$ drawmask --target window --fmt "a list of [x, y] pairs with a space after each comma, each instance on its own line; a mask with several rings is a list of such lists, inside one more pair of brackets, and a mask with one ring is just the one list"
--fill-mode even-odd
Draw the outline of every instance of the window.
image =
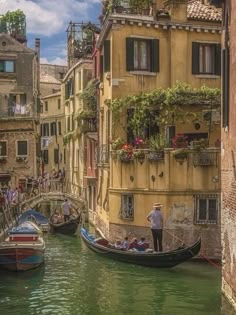
[[59, 150], [58, 149], [54, 149], [54, 163], [57, 164], [59, 163]]
[[215, 224], [217, 223], [218, 211], [218, 196], [216, 195], [196, 195], [195, 198], [195, 223], [198, 224]]
[[48, 123], [44, 123], [42, 126], [42, 136], [47, 137], [49, 136], [49, 124]]
[[104, 70], [105, 72], [109, 72], [110, 70], [110, 40], [105, 40], [104, 43]]
[[45, 101], [45, 112], [49, 111], [48, 110], [48, 103], [49, 102]]
[[59, 109], [61, 109], [61, 99], [59, 99], [57, 100], [58, 108]]
[[48, 150], [43, 150], [42, 153], [42, 159], [44, 164], [48, 164], [49, 159], [49, 155]]
[[0, 141], [0, 157], [6, 157], [7, 155], [7, 141]]
[[15, 72], [15, 61], [0, 60], [0, 72], [13, 73]]
[[63, 134], [61, 132], [61, 122], [59, 120], [58, 125], [58, 135], [59, 135]]
[[67, 119], [67, 132], [71, 131], [70, 130], [70, 116], [68, 116]]
[[230, 51], [229, 42], [230, 44], [229, 35], [229, 9], [225, 11], [225, 18], [223, 19], [225, 36], [223, 36], [224, 40], [224, 48], [222, 52], [222, 61], [223, 65], [222, 69], [223, 75], [222, 90], [222, 102], [223, 104], [222, 109], [223, 113], [222, 118], [223, 127], [225, 127], [229, 126], [230, 101]]
[[67, 99], [74, 94], [74, 83], [73, 78], [70, 78], [65, 85], [65, 99]]
[[126, 71], [141, 71], [158, 72], [160, 71], [159, 62], [159, 39], [150, 39], [130, 38], [126, 38]]
[[124, 194], [122, 195], [121, 196], [121, 205], [120, 214], [120, 218], [124, 220], [133, 220], [134, 218], [134, 199], [133, 195], [129, 194]]
[[66, 162], [66, 149], [64, 149], [64, 165]]
[[56, 122], [52, 122], [50, 125], [50, 132], [51, 136], [55, 136], [57, 133], [56, 126]]
[[192, 45], [192, 73], [195, 74], [199, 74], [220, 75], [221, 73], [221, 48], [220, 44], [216, 44], [200, 43], [193, 42]]
[[17, 143], [17, 156], [19, 156], [24, 157], [28, 155], [28, 142], [25, 140], [18, 140]]

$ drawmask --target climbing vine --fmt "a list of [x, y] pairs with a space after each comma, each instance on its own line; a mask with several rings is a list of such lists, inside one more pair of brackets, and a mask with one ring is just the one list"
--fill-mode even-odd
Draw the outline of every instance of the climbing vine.
[[211, 88], [204, 86], [198, 89], [192, 87], [185, 83], [176, 82], [176, 85], [171, 88], [163, 89], [159, 89], [146, 93], [140, 93], [136, 95], [126, 97], [106, 102], [113, 115], [113, 121], [122, 125], [122, 120], [125, 128], [124, 120], [124, 116], [128, 109], [132, 109], [133, 111], [132, 117], [127, 122], [129, 128], [131, 128], [136, 136], [140, 136], [143, 129], [148, 125], [151, 111], [156, 111], [159, 113], [155, 117], [155, 123], [160, 127], [175, 123], [172, 121], [180, 121], [184, 122], [191, 117], [191, 120], [197, 116], [196, 111], [192, 112], [186, 111], [186, 106], [199, 106], [213, 109], [214, 108], [219, 108], [221, 99], [220, 90], [216, 88]]
[[88, 107], [88, 109], [95, 111], [97, 106], [97, 88], [96, 86], [98, 81], [96, 80], [98, 79], [94, 79], [90, 81], [89, 82], [87, 86], [80, 95], [80, 99], [84, 101], [84, 105]]

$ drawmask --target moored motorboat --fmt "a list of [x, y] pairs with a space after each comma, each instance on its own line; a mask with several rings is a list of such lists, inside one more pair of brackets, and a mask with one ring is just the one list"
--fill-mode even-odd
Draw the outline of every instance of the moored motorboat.
[[77, 215], [79, 216], [74, 217], [70, 217], [70, 219], [68, 221], [59, 223], [55, 223], [53, 220], [53, 216], [49, 219], [50, 227], [51, 232], [55, 233], [66, 234], [71, 235], [76, 233], [80, 220], [80, 214]]
[[117, 260], [129, 263], [146, 266], [158, 268], [168, 268], [173, 267], [186, 261], [192, 258], [198, 254], [200, 250], [201, 246], [201, 240], [200, 238], [193, 244], [191, 246], [178, 248], [174, 250], [163, 252], [156, 252], [158, 253], [147, 251], [148, 252], [140, 251], [136, 251], [122, 250], [116, 249], [110, 246], [108, 242], [103, 242], [103, 245], [97, 243], [95, 237], [88, 233], [88, 232], [85, 228], [81, 228], [81, 236], [86, 246], [95, 252], [105, 257], [108, 257]]
[[30, 209], [22, 213], [19, 219], [18, 223], [20, 224], [26, 221], [31, 221], [37, 224], [39, 227], [43, 232], [47, 232], [49, 229], [49, 219], [46, 217], [41, 213], [33, 209]]
[[8, 236], [5, 241], [0, 244], [0, 267], [13, 271], [24, 271], [36, 268], [44, 262], [45, 243], [41, 235], [41, 230], [32, 222], [26, 221], [16, 227], [11, 229]]

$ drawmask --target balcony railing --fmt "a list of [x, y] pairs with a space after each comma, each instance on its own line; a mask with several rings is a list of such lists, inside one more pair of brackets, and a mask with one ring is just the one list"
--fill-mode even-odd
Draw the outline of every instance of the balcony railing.
[[91, 132], [97, 132], [97, 119], [95, 118], [91, 118], [87, 119], [84, 119], [83, 122], [82, 126], [80, 127], [82, 127], [82, 131], [86, 133]]
[[209, 152], [201, 152], [197, 153], [194, 153], [193, 156], [193, 162], [194, 166], [217, 166], [218, 162], [217, 155], [217, 153]]
[[13, 106], [4, 106], [0, 107], [0, 118], [22, 118], [35, 118], [37, 117], [37, 113], [33, 110], [33, 106], [32, 104], [28, 105], [19, 105], [17, 104]]

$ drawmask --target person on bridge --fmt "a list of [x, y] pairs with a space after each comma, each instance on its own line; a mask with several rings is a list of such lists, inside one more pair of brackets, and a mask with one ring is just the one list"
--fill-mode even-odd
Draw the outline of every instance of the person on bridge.
[[66, 222], [69, 221], [70, 216], [71, 206], [68, 200], [66, 199], [64, 199], [64, 202], [62, 204], [62, 208], [64, 217], [64, 221]]

